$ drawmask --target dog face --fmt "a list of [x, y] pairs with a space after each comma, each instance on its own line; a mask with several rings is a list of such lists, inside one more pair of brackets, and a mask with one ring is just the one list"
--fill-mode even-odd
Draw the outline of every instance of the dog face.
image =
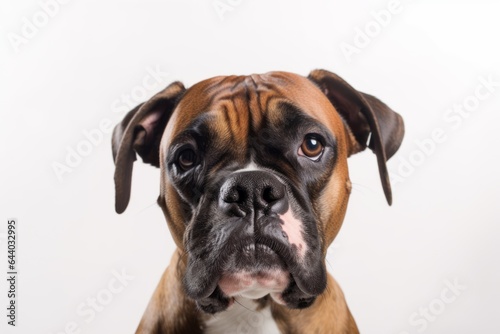
[[115, 129], [113, 136], [113, 149], [116, 165], [117, 211], [122, 212], [128, 203], [133, 160], [137, 152], [146, 162], [161, 168], [161, 191], [158, 201], [163, 210], [177, 246], [185, 252], [184, 285], [187, 295], [194, 299], [202, 310], [213, 314], [228, 307], [236, 294], [256, 300], [269, 294], [276, 302], [292, 308], [308, 307], [326, 287], [325, 257], [327, 248], [338, 232], [345, 214], [351, 187], [347, 166], [347, 157], [369, 146], [376, 153], [383, 186], [389, 203], [391, 196], [385, 161], [399, 148], [403, 135], [403, 123], [401, 117], [374, 97], [358, 92], [332, 72], [313, 71], [307, 78], [289, 73], [275, 72], [262, 75], [218, 77], [203, 81], [186, 90], [180, 83], [174, 83], [147, 102], [131, 111]]

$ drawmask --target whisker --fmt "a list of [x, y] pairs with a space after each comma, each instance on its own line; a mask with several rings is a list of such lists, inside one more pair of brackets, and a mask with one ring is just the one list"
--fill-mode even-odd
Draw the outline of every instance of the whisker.
[[137, 215], [138, 215], [151, 208], [155, 205], [157, 205], [157, 202], [156, 201], [151, 204], [145, 207], [139, 211], [134, 214]]
[[333, 267], [330, 263], [327, 258], [325, 258], [326, 262], [331, 270], [333, 271]]
[[235, 297], [234, 300], [234, 301], [241, 306], [247, 310], [253, 312], [257, 312], [254, 310], [252, 310], [247, 307], [239, 302]]
[[368, 186], [363, 185], [358, 183], [352, 183], [352, 186], [351, 191], [356, 191], [354, 192], [359, 193], [365, 195], [371, 195], [376, 193], [376, 191], [372, 188]]

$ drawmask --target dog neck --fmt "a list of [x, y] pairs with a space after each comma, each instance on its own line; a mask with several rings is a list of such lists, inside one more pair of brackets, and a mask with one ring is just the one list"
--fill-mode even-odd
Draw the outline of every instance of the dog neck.
[[245, 333], [268, 334], [280, 333], [271, 313], [269, 305], [262, 306], [258, 301], [242, 297], [236, 297], [234, 304], [225, 311], [207, 317], [205, 324], [205, 333], [211, 334], [220, 333]]

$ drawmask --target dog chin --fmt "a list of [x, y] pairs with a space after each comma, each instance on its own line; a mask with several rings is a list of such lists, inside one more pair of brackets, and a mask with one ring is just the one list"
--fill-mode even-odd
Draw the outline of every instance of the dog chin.
[[[280, 259], [278, 255], [266, 247], [256, 247], [260, 258], [266, 261], [251, 262], [245, 253], [232, 257], [231, 265], [223, 271], [218, 282], [216, 290], [223, 296], [229, 300], [228, 307], [232, 305], [235, 297], [243, 297], [248, 299], [257, 300], [269, 295], [275, 303], [291, 308], [300, 309], [310, 306], [316, 298], [316, 296], [310, 295], [302, 291], [298, 286], [292, 275], [288, 270], [284, 262]], [[238, 259], [238, 265], [235, 265], [235, 259]]]
[[207, 298], [196, 299], [197, 306], [206, 313], [212, 314], [224, 311], [233, 305], [236, 297], [242, 297], [253, 300], [261, 299], [269, 295], [274, 302], [292, 309], [302, 309], [310, 306], [315, 300], [318, 295], [310, 295], [299, 288], [292, 275], [288, 272], [279, 268], [271, 268], [266, 270], [242, 270], [235, 272], [226, 272], [222, 273], [214, 291]]
[[226, 267], [222, 274], [218, 284], [221, 291], [228, 297], [240, 296], [250, 299], [259, 299], [269, 294], [279, 294], [285, 290], [290, 282], [290, 274], [284, 261], [271, 249], [265, 245], [257, 244], [250, 244], [243, 248], [241, 252], [230, 257], [226, 263]]
[[[246, 244], [237, 251], [230, 254], [221, 254], [219, 261], [225, 265], [219, 270], [210, 271], [210, 275], [201, 276], [193, 274], [198, 271], [195, 263], [188, 267], [188, 276], [184, 279], [189, 297], [195, 299], [199, 308], [207, 313], [217, 313], [225, 310], [233, 304], [235, 296], [255, 300], [260, 299], [269, 295], [273, 301], [289, 308], [298, 309], [310, 306], [316, 298], [326, 288], [326, 274], [324, 266], [318, 261], [311, 261], [311, 265], [305, 268], [297, 264], [284, 248], [277, 248], [279, 254], [269, 247], [262, 244]], [[217, 268], [217, 266], [206, 266], [206, 269]]]
[[240, 296], [250, 299], [259, 299], [269, 294], [278, 296], [286, 289], [289, 284], [290, 278], [289, 280], [290, 274], [284, 270], [278, 269], [270, 269], [254, 271], [244, 270], [232, 273], [224, 273], [219, 282], [219, 287], [224, 294], [229, 297]]

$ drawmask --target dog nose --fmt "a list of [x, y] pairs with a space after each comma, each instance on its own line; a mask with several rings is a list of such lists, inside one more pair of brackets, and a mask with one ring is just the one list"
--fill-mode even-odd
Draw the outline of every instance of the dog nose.
[[219, 202], [220, 208], [228, 214], [234, 216], [243, 217], [253, 210], [261, 212], [267, 215], [274, 213], [280, 213], [288, 208], [288, 204], [285, 186], [275, 176], [268, 172], [262, 171], [245, 171], [232, 174], [223, 184], [220, 189]]

